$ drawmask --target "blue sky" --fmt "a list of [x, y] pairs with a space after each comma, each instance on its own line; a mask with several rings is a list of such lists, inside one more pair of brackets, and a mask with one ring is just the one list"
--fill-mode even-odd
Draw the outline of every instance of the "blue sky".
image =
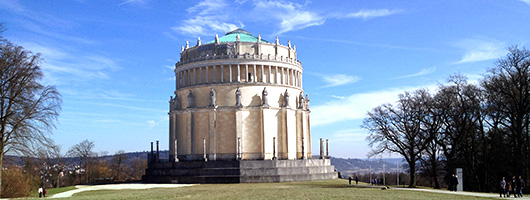
[[367, 111], [381, 104], [395, 102], [399, 93], [426, 87], [434, 91], [437, 85], [443, 84], [450, 75], [458, 73], [468, 76], [471, 81], [478, 81], [488, 68], [493, 68], [495, 60], [507, 54], [506, 48], [513, 45], [526, 46], [530, 40], [530, 0], [489, 0], [397, 1], [393, 0], [377, 1], [224, 1], [156, 1], [152, 0], [50, 1], [29, 1], [1, 0], [0, 5], [0, 20], [8, 29], [2, 36], [34, 52], [40, 52], [45, 61], [42, 65], [45, 75], [44, 83], [56, 85], [63, 98], [63, 109], [56, 129], [51, 136], [65, 151], [73, 145], [85, 139], [94, 141], [97, 152], [105, 151], [112, 154], [119, 150], [132, 151], [148, 150], [150, 141], [161, 140], [161, 149], [168, 149], [168, 101], [174, 90], [174, 76], [172, 68], [178, 59], [181, 48], [188, 41], [194, 45], [199, 35], [203, 41], [213, 40], [216, 34], [223, 35], [229, 30], [240, 27], [271, 42], [278, 35], [281, 44], [286, 45], [288, 40], [295, 44], [304, 69], [304, 89], [311, 99], [311, 115], [313, 154], [318, 153], [318, 138], [330, 138], [330, 155], [345, 158], [365, 158], [370, 149], [365, 140], [368, 131], [359, 128]]

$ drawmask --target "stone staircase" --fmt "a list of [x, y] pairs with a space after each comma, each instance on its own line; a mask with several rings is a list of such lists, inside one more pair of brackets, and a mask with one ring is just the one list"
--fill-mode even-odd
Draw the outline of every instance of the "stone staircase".
[[324, 180], [337, 178], [337, 174], [329, 159], [308, 159], [304, 160], [243, 160], [221, 161], [210, 161], [206, 162], [202, 161], [168, 162], [152, 162], [142, 178], [143, 182], [152, 183], [251, 183], [274, 182], [308, 181], [315, 180]]

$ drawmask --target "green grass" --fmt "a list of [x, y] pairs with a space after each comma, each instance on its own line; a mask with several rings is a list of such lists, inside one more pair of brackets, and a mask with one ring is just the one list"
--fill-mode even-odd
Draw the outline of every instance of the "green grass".
[[[47, 193], [46, 196], [49, 197], [55, 194], [65, 192], [71, 190], [76, 189], [75, 186], [68, 186], [70, 187], [53, 188], [48, 188], [46, 189]], [[38, 190], [34, 190], [36, 191], [32, 191], [32, 194], [31, 192], [30, 197], [38, 197]]]
[[261, 199], [272, 199], [276, 200], [283, 199], [376, 199], [378, 200], [385, 199], [393, 200], [398, 199], [416, 200], [433, 199], [449, 199], [453, 200], [462, 199], [489, 199], [469, 196], [412, 191], [394, 190], [382, 190], [379, 188], [369, 188], [366, 183], [358, 186], [349, 186], [347, 180], [342, 180], [336, 179], [334, 180], [303, 182], [273, 183], [230, 184], [205, 184], [188, 187], [174, 188], [159, 188], [140, 190], [104, 190], [83, 192], [75, 194], [69, 199], [125, 199], [129, 200], [134, 199], [209, 199], [250, 199], [254, 200]]

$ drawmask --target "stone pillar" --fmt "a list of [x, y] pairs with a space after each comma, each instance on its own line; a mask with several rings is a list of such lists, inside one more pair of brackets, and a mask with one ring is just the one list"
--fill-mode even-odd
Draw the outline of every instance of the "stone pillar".
[[176, 137], [176, 119], [175, 121], [176, 115], [177, 114], [171, 113], [169, 115], [169, 122], [170, 120], [169, 127], [169, 161], [173, 161], [175, 159], [176, 155], [175, 152], [177, 151], [173, 148], [176, 146], [172, 145], [172, 144]]
[[185, 136], [186, 134], [186, 140], [185, 142], [186, 146], [186, 150], [185, 154], [187, 155], [186, 158], [186, 160], [190, 160], [194, 157], [193, 156], [192, 154], [195, 152], [191, 151], [194, 149], [193, 138], [192, 140], [193, 132], [193, 118], [192, 120], [193, 115], [192, 112], [188, 111], [187, 110], [185, 114], [186, 116], [186, 131]]
[[207, 157], [206, 153], [207, 155], [206, 150], [206, 139], [203, 138], [203, 159], [206, 163], [208, 161]]
[[275, 66], [275, 84], [278, 84], [279, 83], [278, 78], [279, 77], [278, 66]]
[[221, 71], [221, 78], [220, 76], [221, 80], [221, 81], [219, 82], [224, 83], [224, 65], [222, 64], [220, 65]]
[[260, 72], [261, 76], [261, 82], [264, 83], [265, 83], [264, 74], [264, 65], [261, 65], [261, 74]]
[[174, 158], [174, 162], [179, 162], [178, 157], [178, 140], [174, 140], [174, 156], [175, 154]]
[[257, 78], [257, 73], [256, 64], [253, 64], [253, 78], [252, 82], [257, 82], [258, 81]]
[[276, 160], [277, 159], [276, 152], [276, 137], [273, 137], [273, 155], [272, 160]]
[[[268, 160], [274, 159], [272, 157], [278, 157], [280, 158], [287, 157], [282, 154], [284, 150], [282, 148], [282, 140], [281, 133], [278, 133], [278, 129], [281, 124], [279, 124], [276, 116], [278, 112], [277, 110], [268, 109], [268, 107], [261, 107], [261, 127], [262, 132], [260, 133], [262, 137], [263, 159]], [[278, 138], [278, 140], [275, 140], [276, 144], [272, 144], [274, 138]]]
[[153, 143], [152, 141], [151, 143], [151, 161], [155, 161], [154, 156]]
[[241, 75], [240, 70], [240, 64], [238, 64], [237, 67], [237, 82], [240, 83], [241, 82], [240, 73]]
[[237, 146], [237, 157], [239, 160], [243, 159], [242, 145], [243, 129], [243, 121], [242, 116], [241, 109], [237, 109], [235, 115], [236, 113], [236, 135], [237, 141], [236, 141], [238, 145]]
[[242, 158], [242, 150], [241, 143], [241, 139], [239, 136], [237, 139], [237, 147], [236, 160], [241, 160]]
[[272, 74], [271, 69], [271, 65], [268, 65], [268, 72], [267, 83], [271, 83], [271, 76]]
[[245, 78], [245, 82], [249, 82], [248, 77], [249, 79], [248, 72], [248, 64], [245, 64], [245, 76], [244, 74]]
[[286, 138], [285, 148], [287, 151], [287, 159], [297, 159], [297, 150], [296, 146], [297, 142], [296, 119], [296, 114], [294, 110], [289, 109], [283, 106], [282, 110], [283, 112], [284, 126], [285, 140]]
[[206, 84], [210, 83], [209, 78], [209, 66], [205, 66], [206, 70], [206, 81], [205, 82]]
[[196, 72], [196, 68], [193, 68], [193, 84], [196, 85], [197, 84], [196, 79], [196, 75], [197, 77]]
[[329, 139], [326, 139], [326, 159], [329, 159]]
[[320, 138], [320, 157], [318, 158], [323, 159], [324, 159], [323, 144], [323, 140], [324, 139]]
[[305, 137], [302, 137], [302, 159], [307, 159], [306, 153], [305, 150]]
[[156, 161], [158, 162], [160, 158], [159, 155], [160, 155], [159, 152], [159, 142], [157, 139], [156, 144]]
[[229, 82], [230, 82], [234, 81], [232, 79], [232, 66], [233, 65], [229, 64]]
[[217, 69], [216, 71], [216, 65], [211, 66], [213, 67], [213, 83], [214, 83], [218, 82], [216, 80], [217, 71], [216, 73]]
[[215, 107], [209, 111], [209, 117], [208, 115], [209, 122], [208, 127], [209, 125], [209, 148], [210, 150], [208, 156], [210, 159], [211, 160], [216, 160], [217, 146], [217, 131], [216, 127], [217, 121], [217, 110]]

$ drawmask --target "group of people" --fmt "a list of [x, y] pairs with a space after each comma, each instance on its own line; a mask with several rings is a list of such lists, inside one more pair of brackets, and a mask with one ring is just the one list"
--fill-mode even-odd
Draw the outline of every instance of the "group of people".
[[44, 187], [39, 187], [38, 191], [39, 195], [39, 198], [44, 197], [46, 197], [47, 192], [45, 191], [47, 190], [42, 188]]
[[[351, 185], [351, 183], [353, 179], [354, 178], [350, 176], [349, 179], [349, 185]], [[355, 178], [356, 185], [358, 185], [358, 182], [359, 180], [357, 176]]]
[[523, 197], [523, 188], [525, 187], [525, 183], [521, 176], [518, 177], [520, 178], [516, 178], [516, 176], [513, 176], [511, 181], [507, 182], [503, 176], [500, 182], [500, 197], [510, 197], [510, 193], [511, 195], [512, 193], [515, 198], [519, 197]]

